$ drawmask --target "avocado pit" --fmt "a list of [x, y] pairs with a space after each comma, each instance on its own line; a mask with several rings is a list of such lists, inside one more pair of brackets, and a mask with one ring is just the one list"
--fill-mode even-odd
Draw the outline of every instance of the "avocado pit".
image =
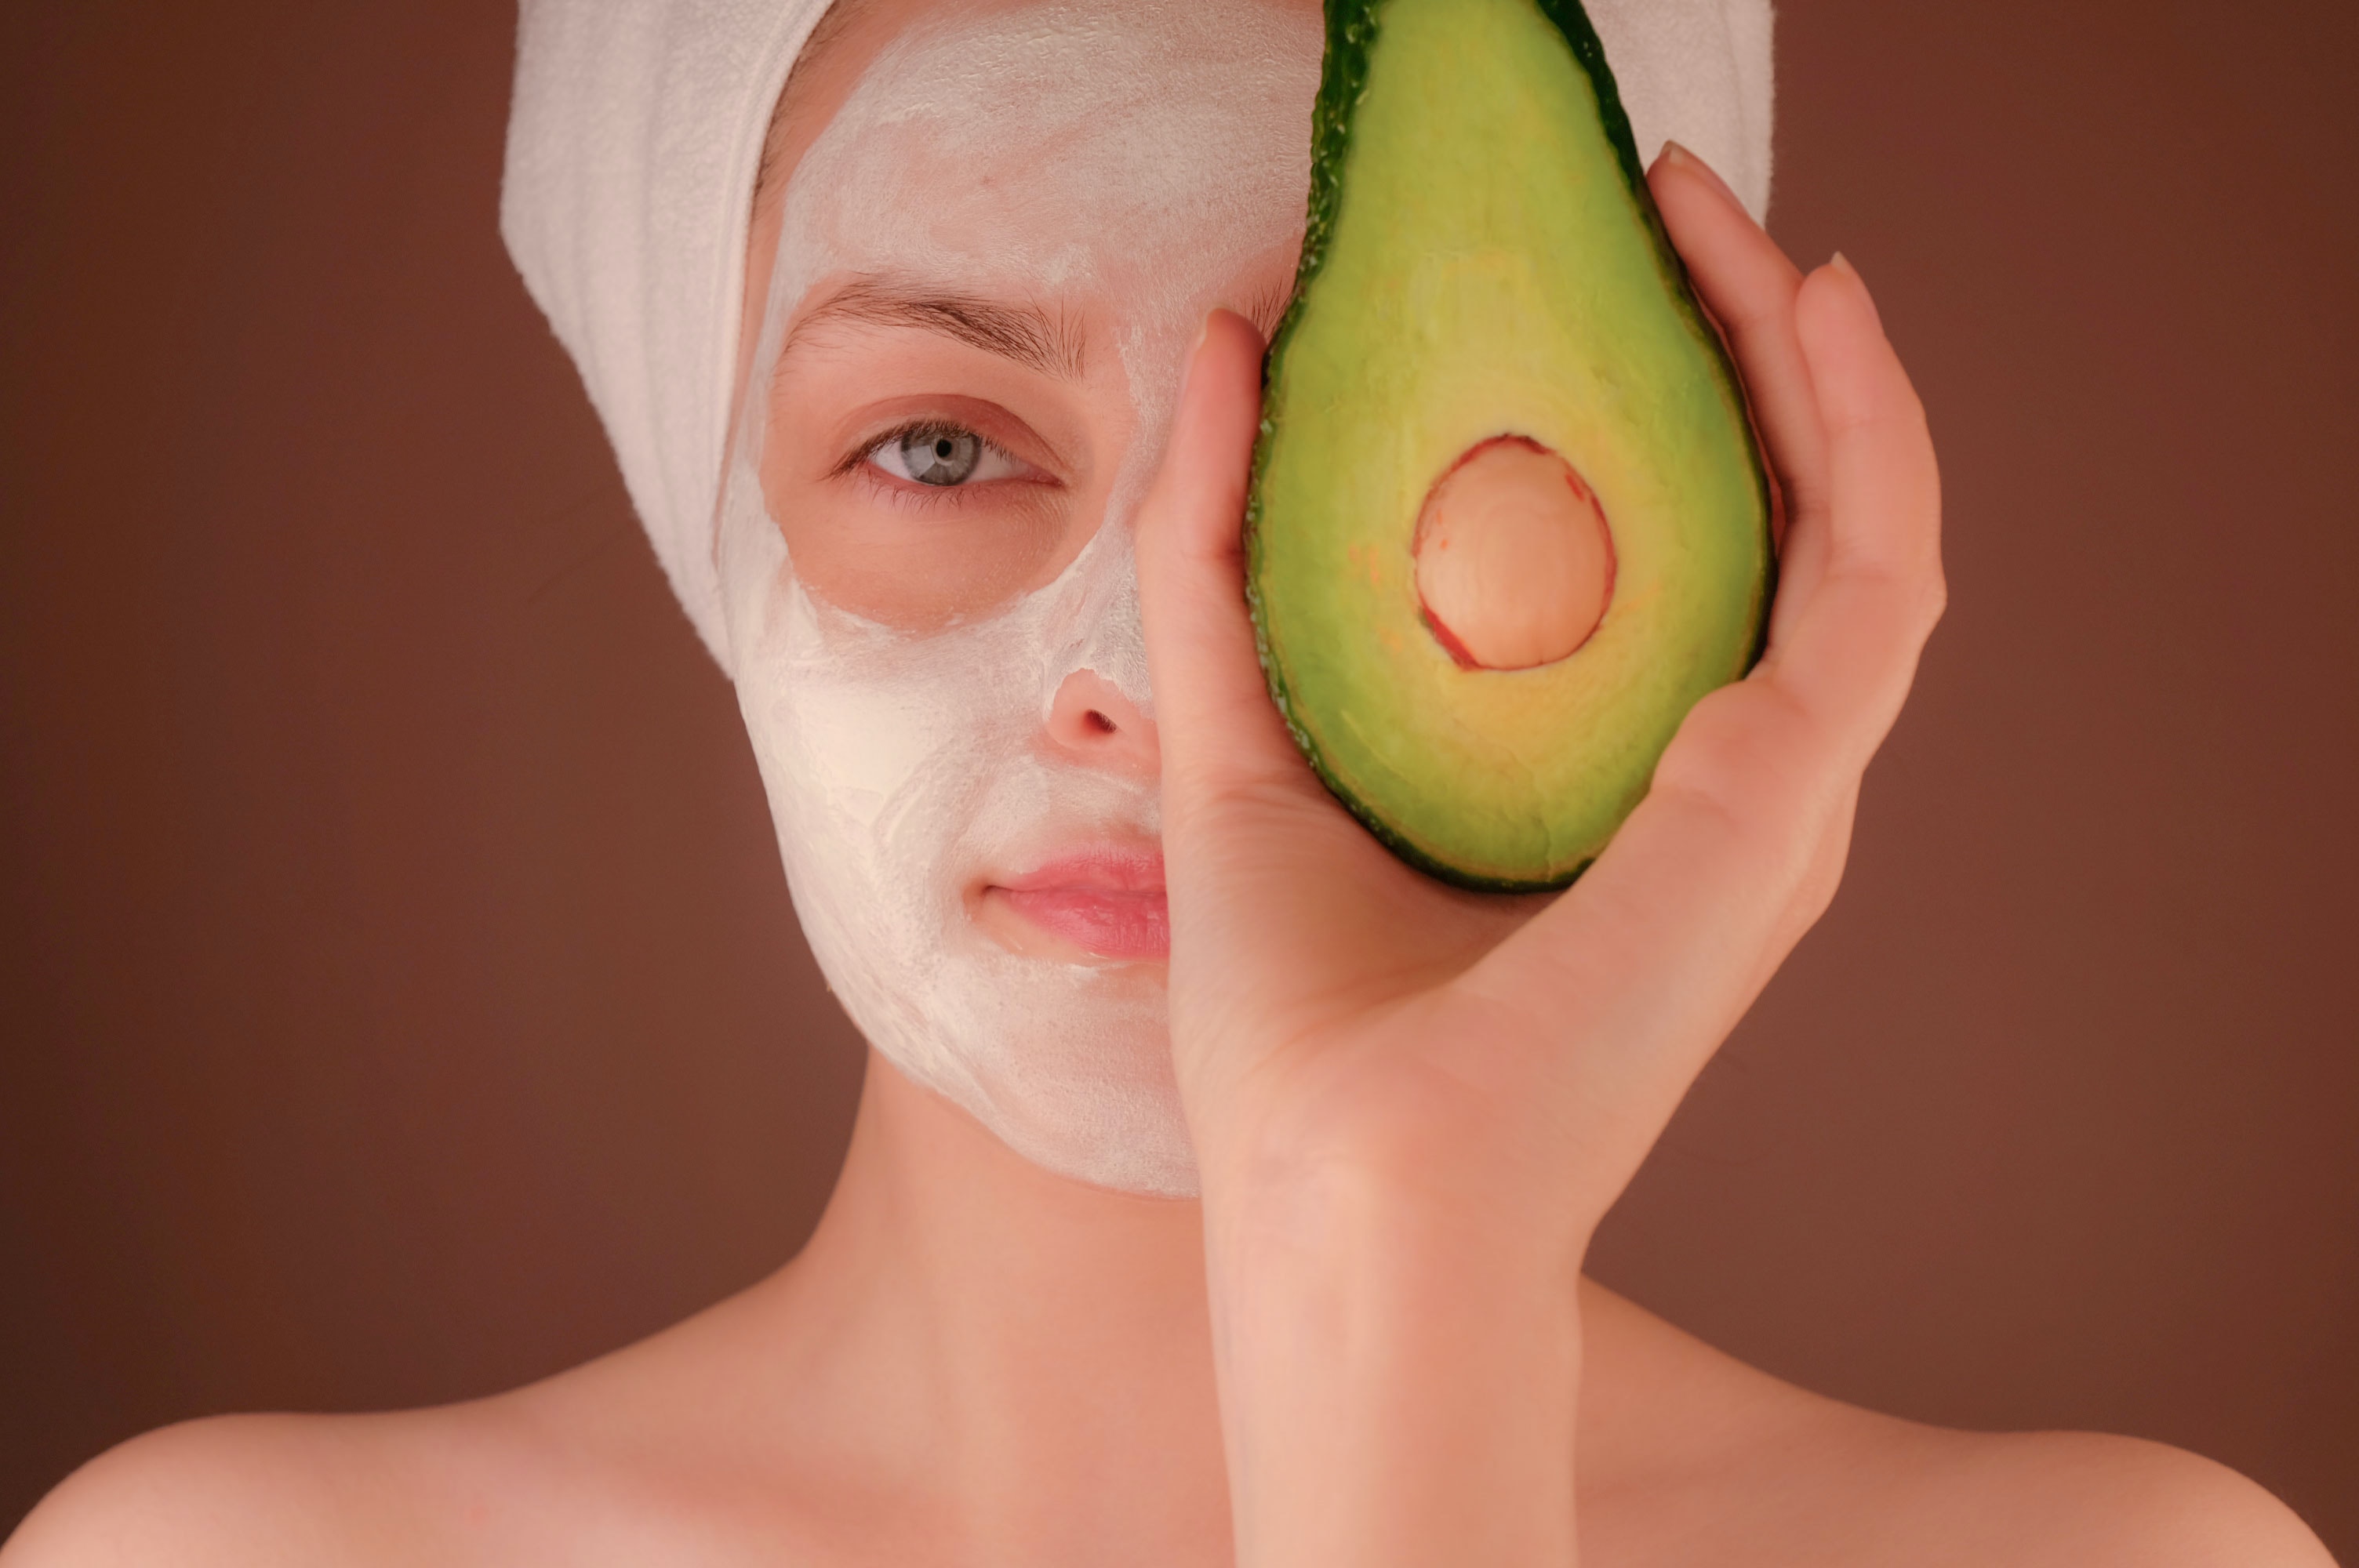
[[1561, 455], [1525, 437], [1501, 435], [1472, 447], [1435, 482], [1420, 511], [1412, 544], [1416, 582], [1426, 623], [1437, 640], [1462, 667], [1493, 670], [1527, 669], [1556, 662], [1577, 651], [1595, 631], [1611, 599], [1616, 564], [1611, 533], [1593, 492]]

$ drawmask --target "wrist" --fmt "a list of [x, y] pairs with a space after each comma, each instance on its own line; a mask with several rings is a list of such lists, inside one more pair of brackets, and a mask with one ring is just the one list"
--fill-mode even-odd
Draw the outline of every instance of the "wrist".
[[1242, 1563], [1561, 1563], [1571, 1561], [1573, 1438], [1580, 1381], [1579, 1239], [1504, 1206], [1471, 1207], [1448, 1182], [1406, 1183], [1392, 1169], [1291, 1162], [1252, 1181], [1207, 1182], [1205, 1219], [1216, 1355]]
[[1493, 1275], [1576, 1279], [1592, 1235], [1615, 1194], [1586, 1192], [1573, 1162], [1527, 1127], [1509, 1127], [1486, 1105], [1467, 1107], [1455, 1118], [1427, 1103], [1406, 1116], [1372, 1115], [1357, 1104], [1343, 1116], [1231, 1118], [1211, 1137], [1198, 1131], [1198, 1164], [1209, 1246], [1264, 1267], [1313, 1266], [1396, 1253]]

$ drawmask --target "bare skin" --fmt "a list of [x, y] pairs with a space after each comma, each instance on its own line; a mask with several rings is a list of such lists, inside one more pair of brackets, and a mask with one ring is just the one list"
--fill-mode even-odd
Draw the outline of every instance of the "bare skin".
[[[532, 1387], [451, 1408], [369, 1416], [242, 1416], [168, 1428], [103, 1455], [61, 1487], [0, 1552], [0, 1564], [582, 1563], [1337, 1564], [2328, 1564], [2314, 1537], [2260, 1489], [2206, 1460], [2125, 1438], [1944, 1433], [1841, 1405], [1749, 1369], [1579, 1276], [1589, 1238], [1709, 1054], [1835, 891], [1862, 771], [1897, 710], [1940, 603], [1937, 485], [1921, 414], [1855, 274], [1839, 263], [1803, 277], [1695, 161], [1670, 155], [1651, 176], [1667, 223], [1743, 365], [1788, 507], [1783, 582], [1765, 665], [1690, 719], [1640, 812], [1575, 892], [1551, 903], [1474, 900], [1418, 879], [1370, 841], [1302, 769], [1263, 695], [1239, 597], [1237, 533], [1261, 336], [1238, 314], [1210, 317], [1140, 535], [1140, 565], [1160, 725], [1120, 708], [1105, 730], [1060, 700], [1041, 740], [1098, 767], [1161, 773], [1171, 909], [1174, 1051], [1206, 1194], [1201, 1203], [1131, 1197], [1050, 1176], [874, 1058], [842, 1182], [810, 1247], [770, 1280], [658, 1336]], [[1020, 556], [912, 583], [908, 602], [870, 604], [919, 628], [1050, 570], [1088, 535], [1127, 416], [1115, 403], [871, 323], [789, 364], [826, 434], [865, 439], [867, 404], [898, 375], [994, 420], [1039, 476], [975, 498], [977, 531], [1003, 530]], [[804, 518], [866, 505], [828, 449], [778, 481], [814, 486]], [[865, 10], [826, 65], [846, 81], [917, 5]], [[844, 555], [836, 592], [885, 596], [899, 579]], [[1245, 276], [1228, 303], [1249, 308], [1268, 280]]]
[[[444, 1409], [361, 1416], [241, 1416], [170, 1427], [109, 1453], [65, 1484], [0, 1554], [6, 1568], [132, 1564], [1222, 1564], [1233, 1562], [1197, 1205], [1125, 1197], [1044, 1175], [958, 1112], [875, 1063], [841, 1188], [806, 1252], [770, 1280], [652, 1339], [516, 1393]], [[1818, 1398], [1742, 1366], [1608, 1292], [1584, 1285], [1577, 1497], [1582, 1561], [1592, 1564], [2324, 1564], [2325, 1553], [2261, 1490], [2209, 1462], [2145, 1443], [2071, 1434], [1992, 1436], [1927, 1429]]]

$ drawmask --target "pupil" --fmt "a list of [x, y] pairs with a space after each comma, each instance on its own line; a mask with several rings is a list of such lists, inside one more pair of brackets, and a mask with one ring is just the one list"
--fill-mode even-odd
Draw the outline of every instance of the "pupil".
[[981, 454], [981, 438], [969, 431], [915, 431], [901, 438], [900, 449], [906, 471], [918, 482], [940, 486], [957, 485], [966, 480], [977, 466]]

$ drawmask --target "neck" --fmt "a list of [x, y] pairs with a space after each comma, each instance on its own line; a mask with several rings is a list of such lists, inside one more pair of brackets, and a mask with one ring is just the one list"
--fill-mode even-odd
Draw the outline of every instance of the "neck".
[[850, 1151], [840, 1183], [809, 1247], [776, 1282], [776, 1303], [829, 1387], [860, 1408], [835, 1413], [904, 1472], [898, 1482], [988, 1558], [1038, 1563], [1075, 1561], [1226, 1562], [1230, 1524], [1213, 1382], [1199, 1205], [1114, 1193], [1053, 1175], [1017, 1156], [964, 1113], [908, 1081], [872, 1054]]

